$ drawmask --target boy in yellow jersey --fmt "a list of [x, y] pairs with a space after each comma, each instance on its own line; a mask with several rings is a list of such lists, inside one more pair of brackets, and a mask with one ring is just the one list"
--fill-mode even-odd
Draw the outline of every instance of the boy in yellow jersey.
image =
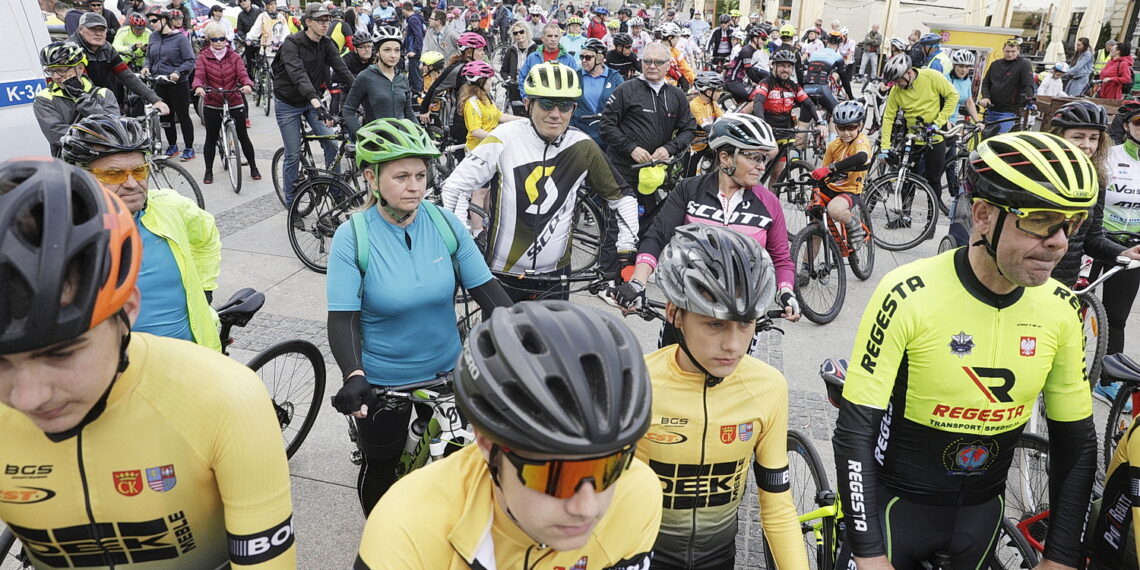
[[[710, 71], [703, 71], [696, 74], [695, 85], [697, 95], [691, 99], [689, 103], [692, 114], [699, 128], [698, 137], [706, 138], [709, 126], [724, 115], [724, 111], [717, 103], [724, 87], [724, 80], [720, 74]], [[705, 142], [691, 144], [692, 153], [698, 157], [703, 153], [707, 154], [708, 144]], [[690, 160], [688, 169], [687, 176], [694, 175], [699, 160]]]
[[[444, 55], [437, 51], [428, 51], [423, 53], [420, 60], [421, 74], [424, 84], [423, 93], [429, 91], [431, 86], [441, 73], [443, 68], [444, 60]], [[417, 95], [418, 101], [422, 101], [422, 95]]]
[[861, 102], [847, 101], [836, 106], [832, 115], [832, 123], [839, 137], [829, 143], [822, 161], [822, 166], [812, 171], [811, 177], [816, 180], [822, 180], [833, 174], [842, 173], [846, 175], [830, 182], [823, 189], [828, 215], [846, 225], [849, 243], [855, 244], [868, 238], [860, 221], [853, 211], [857, 204], [872, 157], [871, 143], [862, 131], [866, 110]]
[[475, 427], [475, 443], [398, 481], [382, 498], [368, 517], [354, 568], [415, 569], [639, 570], [649, 567], [661, 516], [661, 491], [651, 470], [633, 454], [649, 423], [651, 387], [638, 340], [618, 316], [564, 301], [528, 301], [497, 309], [471, 332], [455, 369], [454, 398], [461, 414]]
[[787, 449], [788, 387], [778, 370], [746, 354], [757, 322], [775, 293], [775, 270], [767, 253], [755, 240], [725, 227], [692, 223], [676, 229], [657, 266], [657, 281], [667, 298], [666, 317], [678, 330], [679, 342], [645, 356], [653, 387], [652, 414], [648, 431], [638, 448], [637, 457], [648, 463], [662, 483], [664, 509], [653, 562], [653, 569], [734, 569], [737, 510], [746, 490], [750, 460], [755, 457], [754, 471], [759, 490], [761, 524], [779, 570], [807, 570], [808, 564], [789, 486]]

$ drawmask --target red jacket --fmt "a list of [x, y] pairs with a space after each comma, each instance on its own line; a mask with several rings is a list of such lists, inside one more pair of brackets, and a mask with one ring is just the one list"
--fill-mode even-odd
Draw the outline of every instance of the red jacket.
[[590, 22], [587, 28], [587, 38], [603, 39], [608, 32], [606, 25], [599, 20], [595, 18], [590, 20]]
[[[211, 49], [207, 47], [199, 53], [195, 67], [195, 72], [192, 84], [192, 90], [201, 87], [210, 87], [218, 89], [235, 89], [243, 85], [253, 86], [241, 57], [232, 48], [228, 47], [226, 53], [220, 60], [215, 57]], [[204, 97], [204, 105], [212, 107], [222, 107], [222, 94], [207, 91]], [[230, 107], [243, 105], [240, 93], [232, 93], [228, 95]]]
[[1122, 99], [1126, 90], [1131, 90], [1133, 80], [1132, 67], [1134, 58], [1130, 55], [1113, 59], [1107, 62], [1100, 74], [1100, 79], [1103, 81], [1098, 96], [1102, 98], [1115, 99]]

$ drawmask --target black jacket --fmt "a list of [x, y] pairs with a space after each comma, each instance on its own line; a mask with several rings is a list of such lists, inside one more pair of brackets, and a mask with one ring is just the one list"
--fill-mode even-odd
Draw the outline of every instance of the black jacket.
[[262, 10], [251, 3], [250, 11], [240, 10], [237, 19], [237, 25], [236, 30], [243, 38], [247, 36], [253, 25], [256, 21]]
[[981, 87], [981, 98], [990, 98], [992, 111], [1018, 113], [1025, 105], [1027, 100], [1031, 100], [1035, 93], [1035, 82], [1033, 78], [1032, 65], [1027, 59], [1021, 57], [1011, 61], [999, 59], [991, 64], [983, 79]]
[[1090, 216], [1068, 240], [1068, 250], [1062, 259], [1053, 270], [1052, 277], [1070, 287], [1074, 285], [1078, 277], [1083, 255], [1088, 255], [1096, 261], [1112, 263], [1119, 254], [1127, 248], [1107, 236], [1103, 226], [1103, 212], [1105, 200], [1105, 189], [1103, 183], [1096, 203], [1090, 211]]
[[684, 91], [667, 83], [656, 93], [645, 79], [639, 78], [621, 83], [605, 105], [601, 121], [601, 134], [607, 145], [612, 163], [627, 180], [637, 178], [630, 167], [633, 162], [630, 153], [639, 146], [651, 153], [659, 147], [664, 147], [672, 156], [682, 152], [689, 146], [695, 135], [697, 128]]
[[272, 64], [275, 96], [288, 104], [295, 106], [308, 106], [310, 101], [320, 97], [320, 90], [330, 82], [330, 66], [336, 75], [337, 82], [341, 84], [344, 91], [348, 92], [354, 78], [339, 55], [335, 42], [327, 37], [323, 37], [317, 42], [311, 41], [303, 30], [287, 36]]
[[608, 51], [605, 57], [605, 65], [617, 71], [626, 80], [631, 79], [642, 71], [641, 63], [637, 55], [631, 51], [628, 55], [621, 54], [615, 48]]
[[155, 103], [161, 99], [148, 87], [142, 81], [129, 67], [118, 52], [113, 48], [112, 43], [109, 39], [99, 48], [93, 48], [86, 43], [78, 32], [67, 38], [77, 44], [83, 49], [87, 59], [86, 70], [88, 76], [96, 86], [104, 87], [112, 91], [121, 106], [125, 103], [125, 93], [129, 91], [143, 98], [149, 103]]
[[357, 76], [367, 68], [371, 63], [363, 61], [355, 51], [351, 51], [342, 58], [348, 69], [353, 76]]

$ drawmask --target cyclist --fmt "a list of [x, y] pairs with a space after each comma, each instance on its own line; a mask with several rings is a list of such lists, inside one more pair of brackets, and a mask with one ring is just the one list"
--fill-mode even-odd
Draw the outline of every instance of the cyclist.
[[[247, 131], [246, 120], [249, 114], [243, 95], [252, 93], [253, 80], [249, 77], [242, 59], [226, 40], [224, 28], [213, 23], [206, 25], [204, 33], [208, 46], [200, 52], [195, 65], [195, 71], [191, 86], [198, 97], [202, 98], [202, 119], [206, 127], [203, 149], [205, 172], [203, 178], [204, 184], [211, 184], [213, 180], [212, 168], [220, 134], [223, 126], [222, 110], [224, 99], [228, 100], [230, 113], [238, 140], [233, 142], [241, 145], [241, 158], [248, 162], [252, 180], [260, 180], [261, 176], [257, 167], [253, 147]], [[213, 92], [206, 92], [206, 88], [229, 90], [239, 89], [239, 93], [224, 94]], [[240, 165], [229, 165], [229, 168], [240, 168]]]
[[196, 61], [194, 52], [189, 38], [171, 25], [173, 12], [169, 10], [159, 10], [152, 15], [156, 18], [149, 41], [144, 66], [140, 71], [141, 76], [158, 75], [166, 76], [169, 81], [156, 83], [155, 92], [170, 105], [173, 116], [166, 117], [162, 122], [168, 145], [165, 151], [166, 156], [172, 157], [178, 154], [177, 135], [180, 126], [185, 145], [179, 159], [184, 162], [195, 158], [194, 141], [194, 125], [190, 118], [190, 78]]
[[560, 39], [559, 46], [572, 57], [577, 58], [581, 51], [583, 46], [588, 38], [582, 34], [582, 21], [580, 17], [576, 16], [571, 16], [566, 21], [566, 34]]
[[242, 56], [247, 69], [252, 71], [258, 64], [259, 50], [255, 42], [250, 39], [250, 35], [254, 28], [263, 10], [251, 0], [239, 0], [238, 5], [240, 9], [236, 19], [237, 41], [243, 43], [245, 47]]
[[[959, 96], [958, 104], [950, 117], [948, 126], [952, 126], [962, 120], [966, 120], [972, 123], [976, 123], [980, 120], [974, 100], [973, 86], [974, 84], [972, 71], [976, 60], [974, 53], [967, 49], [960, 49], [953, 52], [950, 58], [953, 67], [945, 74]], [[958, 136], [946, 138], [946, 171], [947, 187], [951, 197], [959, 196], [960, 186], [956, 165], [959, 151]]]
[[682, 50], [677, 47], [681, 38], [679, 25], [672, 23], [665, 23], [658, 27], [657, 31], [661, 37], [662, 44], [669, 49], [670, 65], [664, 79], [669, 83], [677, 86], [683, 91], [687, 91], [695, 79], [695, 74], [691, 68]]
[[110, 89], [95, 86], [85, 73], [87, 60], [83, 51], [75, 42], [63, 41], [50, 43], [40, 51], [40, 63], [48, 81], [45, 87], [37, 92], [33, 101], [33, 111], [43, 134], [49, 143], [52, 156], [60, 156], [60, 139], [71, 125], [85, 117], [98, 114], [119, 114], [119, 105]]
[[498, 311], [474, 328], [457, 366], [454, 399], [462, 415], [474, 426], [476, 443], [431, 466], [406, 476], [381, 500], [365, 525], [355, 568], [587, 568], [648, 568], [661, 517], [661, 490], [651, 470], [633, 454], [649, 423], [650, 383], [638, 341], [619, 317], [565, 301], [524, 302]]
[[[421, 74], [424, 80], [424, 88], [426, 93], [440, 76], [443, 69], [444, 62], [444, 58], [442, 53], [434, 51], [426, 51], [421, 58]], [[422, 104], [423, 100], [422, 96], [416, 100]]]
[[377, 54], [376, 63], [371, 65], [356, 78], [345, 99], [343, 106], [339, 110], [350, 135], [354, 136], [360, 125], [358, 109], [363, 109], [363, 122], [367, 124], [378, 118], [408, 119], [412, 120], [416, 118], [413, 107], [414, 91], [410, 85], [408, 75], [397, 68], [401, 57], [401, 46], [402, 38], [397, 28], [389, 26], [382, 26], [377, 28], [374, 38]]
[[1125, 436], [1118, 444], [1107, 471], [1103, 497], [1093, 504], [1086, 543], [1089, 560], [1088, 570], [1134, 570], [1140, 567], [1140, 560], [1136, 549], [1137, 539], [1140, 535], [1140, 503], [1136, 493], [1137, 476], [1135, 463], [1140, 463], [1140, 436], [1134, 436], [1140, 422], [1134, 419]]
[[985, 136], [1007, 132], [1013, 127], [1014, 119], [1026, 108], [1035, 109], [1033, 102], [1036, 86], [1032, 70], [1032, 64], [1028, 59], [1020, 57], [1020, 41], [1015, 38], [1004, 42], [1003, 47], [1002, 58], [991, 63], [983, 78], [980, 93], [979, 105], [986, 108], [986, 122], [993, 125], [986, 128]]
[[833, 112], [838, 101], [831, 85], [837, 83], [836, 76], [840, 77], [844, 75], [846, 67], [843, 59], [837, 50], [843, 40], [843, 36], [833, 30], [827, 37], [827, 47], [817, 51], [809, 56], [805, 65], [803, 89], [813, 100], [821, 103], [829, 115]]
[[[453, 96], [457, 94], [458, 88], [463, 84], [459, 75], [463, 66], [467, 63], [478, 60], [486, 60], [485, 49], [488, 45], [486, 40], [481, 34], [470, 32], [460, 34], [457, 41], [460, 52], [451, 57], [447, 66], [427, 91], [423, 103], [424, 111], [420, 118], [421, 122], [426, 123], [428, 119], [427, 109], [437, 98], [446, 94]], [[456, 104], [455, 115], [449, 120], [452, 130], [451, 135], [454, 140], [463, 140], [463, 131], [461, 119], [461, 108]]]
[[0, 163], [0, 207], [7, 221], [0, 236], [0, 255], [6, 267], [20, 267], [0, 274], [0, 429], [6, 435], [2, 456], [6, 464], [35, 466], [35, 476], [6, 469], [0, 480], [4, 488], [29, 490], [26, 500], [0, 502], [0, 519], [28, 547], [24, 550], [35, 567], [157, 567], [214, 568], [229, 566], [282, 569], [296, 567], [288, 468], [278, 424], [262, 381], [242, 364], [200, 347], [131, 330], [141, 308], [136, 280], [145, 244], [122, 201], [83, 170], [52, 159], [18, 159]]
[[[696, 177], [683, 179], [669, 195], [656, 218], [646, 232], [640, 246], [631, 280], [617, 287], [616, 298], [621, 306], [627, 309], [637, 306], [644, 296], [645, 284], [653, 273], [662, 251], [680, 225], [695, 223], [730, 227], [752, 238], [767, 251], [773, 261], [778, 289], [774, 300], [785, 310], [785, 318], [793, 322], [799, 319], [799, 307], [793, 292], [793, 265], [788, 245], [786, 224], [778, 198], [759, 183], [769, 153], [775, 150], [776, 142], [770, 127], [762, 120], [750, 115], [730, 113], [713, 123], [709, 133], [709, 145], [717, 155], [717, 168]], [[677, 331], [667, 322], [662, 329], [660, 345], [673, 344]], [[752, 349], [759, 340], [757, 333]]]
[[170, 189], [150, 189], [148, 181], [148, 160], [153, 142], [147, 135], [142, 120], [108, 115], [94, 115], [74, 124], [61, 141], [63, 160], [89, 171], [107, 188], [121, 199], [138, 224], [144, 248], [138, 285], [144, 296], [133, 330], [190, 341], [221, 351], [216, 314], [210, 305], [220, 271], [221, 257], [221, 241], [214, 217], [191, 200]]
[[633, 49], [634, 40], [632, 36], [627, 33], [618, 33], [613, 38], [613, 48], [605, 54], [605, 65], [609, 68], [617, 71], [624, 80], [632, 79], [641, 73], [641, 63]]
[[737, 104], [742, 104], [747, 101], [751, 92], [751, 85], [758, 84], [770, 75], [770, 52], [764, 47], [769, 34], [758, 23], [749, 26], [746, 32], [746, 43], [731, 63], [725, 81], [725, 87], [733, 96]]
[[465, 83], [460, 89], [458, 98], [463, 110], [464, 122], [467, 130], [466, 147], [468, 151], [472, 150], [494, 130], [500, 123], [522, 118], [501, 113], [488, 93], [488, 87], [495, 74], [494, 69], [487, 63], [480, 60], [466, 63], [461, 73]]
[[561, 28], [553, 21], [544, 26], [541, 38], [541, 45], [535, 51], [528, 55], [519, 69], [518, 81], [521, 93], [524, 99], [527, 97], [526, 80], [531, 69], [536, 65], [547, 62], [555, 62], [579, 71], [580, 66], [576, 57], [571, 56], [566, 50], [559, 45], [562, 34]]
[[[787, 432], [788, 399], [786, 379], [774, 368], [746, 354], [757, 323], [772, 298], [776, 280], [770, 258], [756, 241], [728, 228], [699, 224], [679, 226], [662, 252], [657, 280], [667, 301], [666, 316], [677, 330], [677, 342], [645, 356], [653, 389], [651, 425], [636, 454], [657, 474], [664, 489], [662, 525], [654, 549], [653, 569], [734, 568], [738, 505], [746, 494], [749, 466], [754, 460], [762, 527], [772, 556], [780, 570], [809, 568], [788, 480]], [[694, 403], [700, 402], [701, 412], [694, 413]], [[688, 418], [679, 426], [673, 418]]]
[[[772, 74], [758, 84], [752, 94], [751, 111], [753, 115], [762, 119], [774, 129], [788, 131], [797, 128], [803, 129], [817, 120], [817, 111], [815, 105], [805, 91], [791, 78], [797, 61], [795, 52], [781, 49], [771, 55]], [[768, 180], [779, 180], [787, 158], [783, 158], [770, 166], [772, 171]], [[778, 140], [779, 146], [792, 145], [796, 140], [791, 136]], [[792, 111], [796, 106], [800, 107], [799, 123], [793, 120]], [[748, 112], [750, 108], [746, 104], [740, 112]]]
[[503, 54], [499, 75], [505, 85], [510, 106], [509, 111], [513, 114], [521, 114], [522, 96], [517, 82], [519, 69], [528, 56], [536, 50], [536, 46], [530, 36], [529, 27], [521, 22], [516, 22], [510, 25], [510, 35], [513, 43], [507, 45]]
[[848, 241], [855, 244], [868, 238], [861, 221], [854, 211], [859, 204], [859, 199], [873, 155], [870, 142], [862, 130], [866, 115], [865, 106], [859, 101], [845, 101], [836, 107], [832, 117], [832, 126], [839, 136], [828, 144], [820, 167], [812, 171], [811, 177], [816, 180], [822, 180], [834, 174], [840, 173], [845, 175], [829, 182], [822, 190], [828, 215], [846, 226]]
[[268, 58], [272, 60], [287, 36], [297, 31], [293, 18], [288, 15], [288, 9], [284, 2], [278, 7], [278, 0], [265, 0], [265, 10], [259, 14], [247, 37], [248, 41], [260, 46], [259, 56]]
[[[275, 114], [285, 151], [282, 169], [283, 184], [287, 207], [292, 204], [301, 155], [302, 137], [302, 120], [306, 121], [317, 135], [331, 135], [332, 115], [321, 103], [319, 89], [331, 82], [330, 74], [346, 90], [350, 90], [354, 78], [340, 57], [335, 43], [327, 37], [330, 21], [329, 12], [318, 1], [306, 4], [304, 15], [305, 29], [287, 36], [272, 63]], [[337, 152], [337, 144], [331, 140], [322, 140], [326, 165], [331, 164]]]
[[940, 550], [951, 555], [951, 568], [976, 568], [991, 556], [1004, 507], [1002, 495], [1016, 442], [1040, 393], [1044, 393], [1050, 445], [1050, 520], [1042, 567], [1078, 567], [1081, 535], [1095, 471], [1096, 445], [1088, 383], [1084, 376], [1083, 338], [1075, 296], [1048, 276], [1066, 249], [1068, 238], [1084, 221], [1096, 198], [1096, 168], [1075, 145], [1047, 133], [1019, 132], [987, 139], [972, 153], [967, 183], [973, 189], [971, 245], [901, 266], [883, 277], [859, 325], [833, 440], [841, 496], [848, 519], [847, 536], [836, 567], [851, 568], [850, 556], [862, 568], [914, 567]]
[[586, 121], [583, 117], [600, 115], [604, 106], [612, 94], [623, 81], [618, 71], [607, 66], [604, 60], [607, 46], [599, 40], [591, 38], [585, 42], [580, 54], [582, 68], [579, 72], [583, 93], [579, 99], [570, 125], [582, 131], [595, 141], [604, 152], [608, 149], [605, 139], [601, 137], [599, 130], [599, 119], [595, 117]]
[[588, 199], [578, 191], [588, 181], [590, 191], [605, 200], [610, 210], [616, 211], [617, 253], [631, 264], [638, 230], [636, 202], [616, 178], [600, 148], [585, 133], [569, 127], [571, 115], [582, 92], [577, 71], [556, 63], [544, 63], [534, 66], [526, 80], [528, 120], [502, 124], [465, 157], [443, 184], [441, 193], [444, 205], [466, 221], [468, 201], [473, 190], [490, 186], [492, 195], [486, 258], [493, 273], [510, 277], [503, 285], [515, 301], [534, 295], [568, 296], [567, 285], [556, 281], [532, 279], [528, 277], [565, 274], [570, 260], [572, 223], [579, 200]]
[[[154, 105], [164, 116], [170, 112], [169, 107], [149, 88], [145, 85], [123, 60], [111, 43], [107, 41], [107, 23], [103, 17], [92, 12], [86, 12], [80, 19], [78, 29], [66, 39], [76, 44], [83, 50], [86, 61], [85, 67], [87, 76], [95, 86], [109, 89], [123, 109], [126, 102], [125, 96], [128, 91], [138, 97]], [[153, 15], [149, 19], [155, 19]]]
[[143, 66], [146, 50], [151, 33], [148, 27], [147, 17], [140, 13], [131, 13], [126, 20], [127, 26], [116, 33], [112, 45], [130, 67], [135, 70], [139, 69]]
[[916, 44], [920, 47], [924, 59], [919, 63], [915, 63], [917, 67], [926, 67], [947, 75], [951, 70], [952, 62], [950, 53], [946, 50], [941, 49], [941, 35], [933, 33], [926, 33], [921, 36]]
[[694, 175], [699, 162], [706, 158], [711, 158], [712, 153], [707, 143], [708, 132], [711, 125], [725, 114], [718, 101], [725, 86], [724, 80], [720, 74], [710, 71], [703, 71], [696, 74], [695, 89], [697, 94], [689, 102], [690, 109], [698, 128], [695, 137], [706, 138], [706, 142], [693, 143], [690, 148], [692, 155], [687, 166], [686, 176]]
[[353, 47], [342, 58], [350, 73], [356, 78], [370, 65], [376, 61], [375, 52], [375, 46], [372, 33], [362, 29], [353, 35], [352, 43]]
[[[378, 404], [370, 386], [394, 386], [427, 380], [452, 369], [461, 348], [455, 321], [453, 294], [458, 280], [486, 310], [510, 304], [498, 282], [493, 279], [470, 236], [454, 216], [424, 202], [428, 162], [440, 154], [425, 131], [411, 120], [382, 118], [363, 126], [357, 133], [357, 161], [370, 190], [361, 214], [365, 223], [363, 232], [356, 221], [342, 224], [335, 233], [328, 266], [328, 330], [330, 347], [345, 379], [332, 403], [339, 412], [355, 417], [363, 458], [357, 484], [359, 499], [366, 516], [396, 479], [395, 469], [405, 442], [412, 407], [389, 408]], [[454, 253], [449, 253], [446, 241], [449, 236], [459, 243]], [[369, 243], [362, 249], [357, 241], [364, 235]], [[367, 251], [367, 268], [358, 251]]]
[[653, 42], [652, 36], [644, 30], [644, 20], [639, 17], [634, 17], [629, 21], [630, 34], [633, 39], [632, 50], [635, 55], [640, 55], [645, 46]]
[[[959, 98], [958, 93], [945, 75], [932, 69], [913, 67], [909, 56], [901, 54], [891, 58], [884, 66], [882, 77], [884, 82], [894, 82], [886, 101], [880, 143], [880, 157], [887, 157], [893, 144], [892, 133], [896, 125], [893, 119], [900, 110], [904, 115], [907, 128], [914, 128], [922, 118], [927, 128], [945, 126], [950, 116], [958, 107]], [[941, 135], [933, 134], [929, 147], [922, 155], [924, 177], [934, 192], [936, 199], [941, 200], [942, 186], [941, 181], [945, 170], [946, 154], [946, 143]], [[907, 217], [901, 216], [889, 222], [886, 227], [891, 229], [907, 226], [912, 222]]]
[[726, 65], [732, 49], [731, 40], [732, 28], [730, 27], [731, 17], [727, 14], [721, 14], [718, 20], [719, 26], [711, 32], [706, 52], [711, 55], [711, 67], [715, 70], [720, 66]]

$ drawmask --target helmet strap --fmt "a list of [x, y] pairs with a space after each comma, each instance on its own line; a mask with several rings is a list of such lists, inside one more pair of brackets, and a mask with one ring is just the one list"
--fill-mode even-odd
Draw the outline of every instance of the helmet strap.
[[[734, 149], [732, 157], [732, 166], [721, 166], [720, 169], [723, 173], [730, 177], [734, 175], [737, 169], [736, 162], [739, 149]], [[718, 162], [719, 160], [719, 151], [718, 154]]]
[[705, 376], [705, 385], [708, 387], [714, 387], [723, 381], [725, 377], [717, 377], [710, 373], [698, 360], [692, 353], [687, 344], [683, 330], [676, 324], [676, 313], [674, 313], [674, 321], [669, 323], [675, 328], [679, 346], [688, 358]]
[[371, 166], [373, 174], [373, 187], [371, 190], [372, 194], [378, 201], [383, 211], [396, 221], [397, 225], [401, 224], [409, 218], [415, 210], [405, 212], [401, 212], [392, 207], [382, 195], [378, 188], [379, 183], [378, 180], [380, 173], [380, 169], [378, 163]]
[[1002, 272], [997, 260], [997, 255], [996, 248], [1002, 232], [1007, 212], [1003, 209], [999, 209], [999, 214], [996, 222], [992, 240], [988, 240], [984, 235], [978, 240], [970, 245], [973, 246], [983, 245], [986, 251], [994, 260], [995, 267], [1000, 275], [1011, 282], [1012, 280]]

